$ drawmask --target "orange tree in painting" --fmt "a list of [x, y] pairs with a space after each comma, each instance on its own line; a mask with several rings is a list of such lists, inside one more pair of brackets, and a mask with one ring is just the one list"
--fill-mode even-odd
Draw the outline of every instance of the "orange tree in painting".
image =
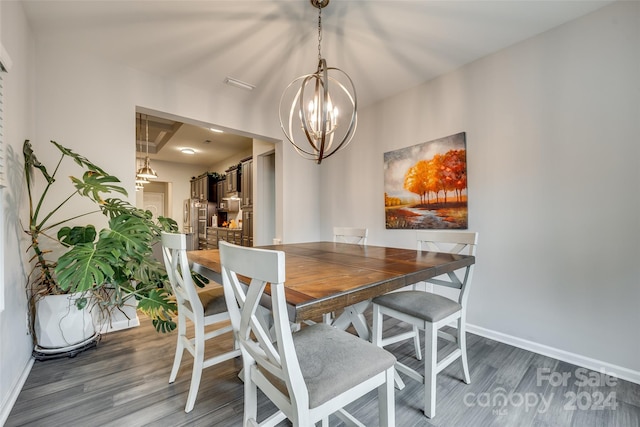
[[466, 150], [450, 150], [443, 156], [443, 160], [440, 169], [444, 178], [445, 200], [446, 203], [446, 192], [449, 191], [455, 192], [456, 196], [456, 201], [461, 201], [462, 192], [466, 187], [467, 183], [466, 176]]
[[428, 200], [428, 193], [432, 185], [429, 179], [429, 161], [425, 160], [421, 160], [412, 167], [408, 169], [404, 179], [404, 187], [406, 190], [416, 194], [420, 197], [420, 203], [423, 204]]
[[421, 204], [426, 204], [431, 203], [431, 199], [430, 195], [433, 194], [436, 203], [441, 203], [440, 196], [442, 192], [442, 202], [447, 203], [447, 192], [454, 192], [456, 196], [456, 201], [462, 201], [462, 193], [466, 188], [467, 184], [466, 173], [466, 150], [462, 149], [458, 150], [451, 150], [443, 155], [437, 153], [431, 160], [421, 160], [407, 170], [404, 179], [404, 189], [418, 195]]

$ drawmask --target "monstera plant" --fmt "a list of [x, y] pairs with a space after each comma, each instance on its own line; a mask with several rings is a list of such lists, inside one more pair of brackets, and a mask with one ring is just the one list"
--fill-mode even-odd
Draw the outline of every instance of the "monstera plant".
[[[159, 241], [161, 231], [177, 231], [177, 223], [169, 218], [153, 218], [151, 212], [138, 209], [120, 198], [102, 198], [115, 193], [127, 196], [126, 190], [118, 185], [119, 179], [109, 174], [86, 158], [51, 140], [60, 155], [51, 173], [37, 158], [28, 139], [23, 145], [24, 169], [29, 201], [29, 222], [25, 231], [30, 237], [29, 251], [33, 254], [31, 261], [32, 270], [27, 284], [32, 304], [32, 330], [38, 300], [50, 295], [75, 294], [80, 296], [73, 300], [78, 309], [97, 307], [101, 310], [115, 310], [131, 299], [137, 300], [137, 308], [149, 316], [158, 331], [171, 331], [176, 326], [173, 320], [176, 308], [164, 266], [153, 257], [152, 246]], [[69, 181], [57, 181], [56, 176], [64, 159], [74, 161], [82, 171], [80, 177], [71, 176]], [[85, 218], [102, 214], [108, 218], [108, 226], [98, 231], [93, 224], [82, 223]], [[82, 197], [88, 200], [86, 211], [74, 211], [69, 215], [68, 201]]]

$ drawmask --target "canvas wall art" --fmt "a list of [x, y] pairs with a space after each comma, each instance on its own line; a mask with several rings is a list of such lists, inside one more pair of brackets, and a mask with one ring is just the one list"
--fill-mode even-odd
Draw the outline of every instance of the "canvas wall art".
[[468, 225], [466, 146], [466, 134], [462, 132], [457, 134], [412, 146], [384, 153], [384, 195], [386, 223], [386, 229], [467, 229]]

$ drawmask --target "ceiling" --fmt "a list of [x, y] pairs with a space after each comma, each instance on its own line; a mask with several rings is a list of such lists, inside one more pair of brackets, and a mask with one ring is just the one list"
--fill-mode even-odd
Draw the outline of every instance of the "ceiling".
[[[178, 82], [194, 86], [211, 93], [216, 101], [232, 98], [249, 106], [267, 109], [277, 108], [282, 91], [295, 77], [315, 71], [318, 56], [317, 11], [308, 0], [235, 0], [183, 1], [171, 0], [113, 1], [87, 0], [83, 1], [23, 0], [24, 8], [33, 30], [39, 38]], [[509, 0], [440, 0], [333, 0], [322, 12], [322, 54], [330, 67], [338, 67], [347, 72], [355, 83], [360, 108], [427, 81], [490, 54], [602, 7], [612, 1], [566, 0]], [[164, 147], [180, 144], [204, 146], [203, 141], [227, 138], [201, 128], [182, 125], [174, 131], [174, 139]], [[224, 83], [227, 76], [256, 86], [252, 91], [230, 86]], [[156, 143], [155, 130], [150, 119], [150, 140]], [[175, 123], [162, 123], [169, 127]]]
[[[217, 132], [206, 126], [201, 126], [156, 116], [136, 112], [136, 149], [139, 157], [144, 157], [148, 152], [150, 159], [207, 167], [225, 160], [241, 151], [251, 150], [253, 139], [248, 137], [228, 132]], [[190, 148], [195, 152], [192, 154], [186, 154], [181, 151], [186, 148]]]

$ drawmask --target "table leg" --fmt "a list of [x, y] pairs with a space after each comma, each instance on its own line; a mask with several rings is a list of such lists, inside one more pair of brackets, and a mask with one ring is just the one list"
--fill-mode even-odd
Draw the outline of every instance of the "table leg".
[[336, 318], [332, 325], [338, 329], [346, 330], [352, 323], [358, 335], [358, 336], [365, 340], [369, 341], [371, 336], [371, 331], [364, 316], [364, 312], [370, 305], [372, 301], [364, 301], [345, 308], [342, 314]]

